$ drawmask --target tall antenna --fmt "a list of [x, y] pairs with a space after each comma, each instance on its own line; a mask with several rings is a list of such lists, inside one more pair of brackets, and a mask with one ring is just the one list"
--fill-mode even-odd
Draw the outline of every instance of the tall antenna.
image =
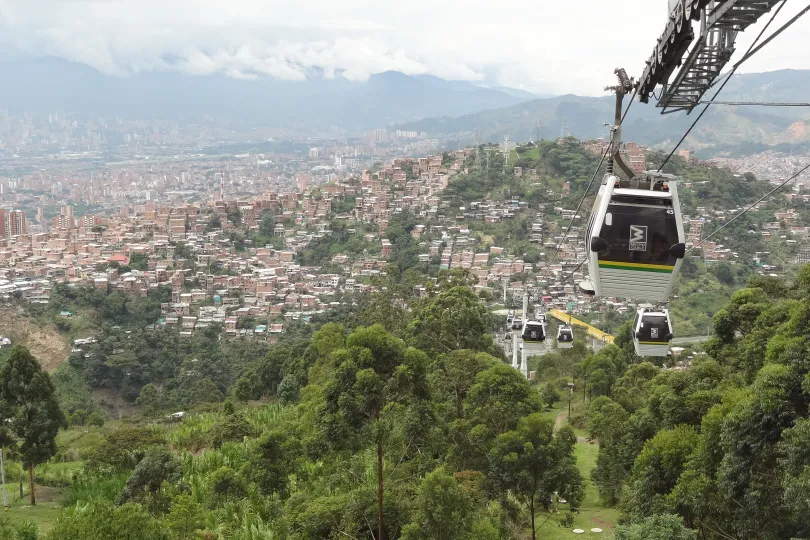
[[508, 167], [510, 151], [509, 146], [509, 134], [504, 136], [503, 144], [504, 166], [504, 170]]
[[563, 140], [566, 136], [566, 121], [564, 117], [562, 118], [561, 127], [561, 138], [563, 138]]

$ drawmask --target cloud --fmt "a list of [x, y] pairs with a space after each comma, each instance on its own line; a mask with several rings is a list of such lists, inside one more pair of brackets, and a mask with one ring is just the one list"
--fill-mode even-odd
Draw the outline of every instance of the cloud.
[[[88, 64], [105, 73], [122, 76], [141, 71], [172, 70], [190, 74], [222, 73], [239, 79], [266, 76], [299, 81], [316, 70], [330, 76], [339, 74], [356, 81], [382, 71], [395, 70], [410, 74], [427, 73], [449, 79], [470, 80], [543, 92], [601, 95], [603, 86], [612, 83], [614, 67], [624, 66], [631, 75], [639, 75], [666, 21], [667, 1], [627, 0], [618, 4], [594, 0], [559, 2], [504, 0], [495, 3], [478, 0], [410, 0], [404, 3], [363, 0], [289, 2], [284, 0], [3, 0], [0, 6], [0, 46], [29, 55], [52, 55]], [[810, 16], [782, 35], [745, 66], [744, 72], [784, 68], [810, 68], [810, 41], [801, 38], [810, 27]], [[754, 27], [739, 38], [738, 48], [745, 48], [759, 28]], [[783, 22], [800, 9], [801, 5], [779, 16]]]

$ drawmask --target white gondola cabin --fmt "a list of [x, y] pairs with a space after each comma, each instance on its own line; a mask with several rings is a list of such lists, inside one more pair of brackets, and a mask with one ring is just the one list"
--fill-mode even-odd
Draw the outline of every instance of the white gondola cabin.
[[596, 295], [602, 297], [615, 297], [662, 302], [667, 301], [685, 254], [685, 240], [676, 183], [673, 176], [656, 173], [646, 173], [641, 177], [626, 182], [613, 175], [607, 175], [600, 188], [587, 230], [588, 263], [592, 287]]
[[514, 331], [521, 331], [523, 327], [523, 322], [521, 317], [514, 317], [511, 324], [511, 329]]
[[641, 356], [667, 356], [669, 351], [673, 334], [670, 317], [667, 309], [660, 309], [640, 308], [637, 312], [633, 322], [632, 334], [636, 355]]
[[546, 337], [545, 325], [541, 322], [528, 320], [523, 328], [522, 335], [521, 337], [524, 343], [541, 343], [545, 341]]
[[558, 348], [566, 349], [573, 347], [573, 330], [571, 326], [566, 324], [563, 324], [558, 327], [557, 336], [557, 344]]

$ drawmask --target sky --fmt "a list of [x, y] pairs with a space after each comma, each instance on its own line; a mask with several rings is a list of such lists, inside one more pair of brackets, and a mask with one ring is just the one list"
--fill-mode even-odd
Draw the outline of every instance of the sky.
[[[408, 74], [431, 74], [447, 79], [472, 81], [491, 86], [506, 86], [540, 93], [602, 95], [604, 86], [614, 83], [613, 68], [625, 67], [629, 75], [638, 77], [666, 23], [668, 0], [567, 0], [563, 1], [393, 0], [129, 0], [0, 0], [0, 57], [54, 56], [86, 64], [108, 74], [122, 76], [144, 71], [173, 70], [196, 75], [219, 73], [245, 78], [265, 76], [291, 80], [302, 79], [319, 69], [328, 76], [341, 75], [353, 80], [363, 80], [372, 74], [394, 69]], [[810, 14], [798, 22], [743, 66], [740, 72], [759, 72], [785, 68], [810, 69]], [[766, 20], [762, 19], [738, 39], [738, 59]], [[793, 16], [805, 6], [787, 4], [771, 28]]]

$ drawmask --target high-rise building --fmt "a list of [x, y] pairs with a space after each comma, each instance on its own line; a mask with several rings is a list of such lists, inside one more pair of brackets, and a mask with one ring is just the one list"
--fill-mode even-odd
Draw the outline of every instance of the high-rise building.
[[13, 210], [6, 213], [5, 218], [5, 237], [12, 237], [27, 234], [28, 232], [28, 224], [25, 212], [21, 211], [13, 211]]

